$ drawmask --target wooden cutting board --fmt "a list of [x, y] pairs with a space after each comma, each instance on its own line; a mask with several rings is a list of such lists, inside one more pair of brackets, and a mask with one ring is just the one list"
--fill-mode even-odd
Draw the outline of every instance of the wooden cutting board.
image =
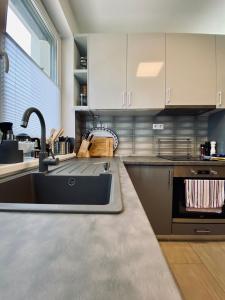
[[92, 144], [89, 151], [90, 157], [112, 157], [113, 155], [113, 138], [98, 137], [94, 137], [92, 141]]

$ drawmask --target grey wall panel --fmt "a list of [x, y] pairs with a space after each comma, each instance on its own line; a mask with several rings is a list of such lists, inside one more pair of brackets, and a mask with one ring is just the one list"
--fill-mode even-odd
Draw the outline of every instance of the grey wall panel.
[[[118, 134], [120, 142], [118, 149], [115, 154], [118, 155], [129, 155], [152, 156], [158, 155], [159, 151], [159, 140], [171, 139], [172, 146], [168, 146], [168, 144], [161, 142], [160, 154], [172, 154], [175, 152], [179, 155], [185, 155], [187, 151], [186, 139], [190, 139], [191, 146], [190, 147], [190, 151], [192, 155], [198, 155], [200, 144], [204, 142], [208, 139], [208, 117], [190, 116], [128, 116], [108, 115], [94, 116], [87, 112], [85, 116], [82, 115], [81, 130], [82, 134], [93, 127], [105, 127], [113, 129]], [[152, 127], [153, 123], [159, 123], [164, 124], [164, 130], [153, 130]]]
[[209, 140], [215, 140], [217, 143], [217, 152], [220, 153], [225, 153], [225, 110], [223, 110], [214, 114], [209, 117]]

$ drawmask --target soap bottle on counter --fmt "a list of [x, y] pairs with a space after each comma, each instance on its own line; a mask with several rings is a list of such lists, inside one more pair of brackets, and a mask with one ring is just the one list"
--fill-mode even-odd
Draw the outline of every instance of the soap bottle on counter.
[[210, 155], [212, 156], [216, 154], [216, 142], [215, 141], [211, 141], [210, 144], [211, 148], [210, 146]]

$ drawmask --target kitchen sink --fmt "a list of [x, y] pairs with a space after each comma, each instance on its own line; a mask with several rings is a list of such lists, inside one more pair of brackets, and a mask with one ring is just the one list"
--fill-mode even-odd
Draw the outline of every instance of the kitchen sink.
[[70, 163], [57, 168], [46, 174], [37, 172], [27, 173], [4, 179], [0, 181], [0, 210], [38, 211], [49, 212], [60, 212], [117, 213], [122, 211], [122, 205], [118, 174], [115, 169], [109, 172], [104, 172], [101, 168], [101, 163], [89, 164], [88, 163], [78, 164]]

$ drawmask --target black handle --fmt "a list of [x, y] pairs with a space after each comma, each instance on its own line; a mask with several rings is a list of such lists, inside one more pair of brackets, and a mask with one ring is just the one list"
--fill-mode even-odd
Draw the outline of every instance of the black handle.
[[104, 169], [105, 173], [107, 171], [109, 171], [110, 167], [110, 162], [105, 162], [104, 165]]
[[88, 151], [91, 149], [92, 145], [92, 143], [90, 143], [88, 147]]
[[92, 133], [89, 138], [88, 137], [89, 142], [93, 139], [94, 135]]

